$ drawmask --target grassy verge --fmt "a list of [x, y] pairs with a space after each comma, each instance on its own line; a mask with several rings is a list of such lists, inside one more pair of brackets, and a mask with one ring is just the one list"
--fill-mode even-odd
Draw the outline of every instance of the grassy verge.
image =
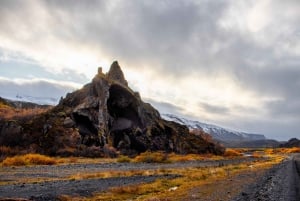
[[2, 161], [2, 165], [5, 166], [16, 166], [33, 165], [52, 165], [57, 164], [57, 160], [56, 160], [53, 158], [46, 156], [38, 154], [27, 154], [23, 155], [19, 155], [11, 157], [8, 157]]

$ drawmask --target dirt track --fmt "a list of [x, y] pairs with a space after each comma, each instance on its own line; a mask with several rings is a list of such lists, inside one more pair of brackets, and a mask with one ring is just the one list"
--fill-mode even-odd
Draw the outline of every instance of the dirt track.
[[270, 170], [256, 183], [251, 185], [240, 194], [237, 198], [233, 199], [233, 201], [300, 201], [300, 154], [296, 154], [291, 156], [283, 162], [275, 166]]

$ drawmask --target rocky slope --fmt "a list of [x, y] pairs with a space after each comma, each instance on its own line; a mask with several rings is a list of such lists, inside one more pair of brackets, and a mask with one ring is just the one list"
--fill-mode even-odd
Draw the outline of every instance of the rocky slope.
[[[223, 153], [224, 149], [212, 142], [208, 142], [200, 136], [190, 134], [187, 127], [171, 121], [167, 121], [161, 118], [159, 112], [149, 104], [142, 101], [139, 93], [135, 92], [130, 89], [118, 62], [114, 62], [111, 67], [108, 73], [104, 74], [101, 67], [98, 69], [98, 73], [93, 79], [91, 83], [85, 85], [81, 89], [69, 94], [55, 107], [42, 115], [38, 115], [28, 121], [0, 121], [0, 145], [13, 146], [42, 153], [56, 155], [75, 155], [98, 156], [106, 155], [115, 156], [116, 150], [123, 154], [132, 155], [149, 150], [154, 151], [160, 150], [179, 153], [183, 154], [188, 153], [198, 153], [209, 152], [219, 154]], [[11, 141], [7, 140], [8, 135]]]
[[293, 138], [291, 139], [287, 142], [280, 144], [280, 147], [289, 147], [287, 148], [296, 147], [300, 147], [300, 140], [296, 138]]

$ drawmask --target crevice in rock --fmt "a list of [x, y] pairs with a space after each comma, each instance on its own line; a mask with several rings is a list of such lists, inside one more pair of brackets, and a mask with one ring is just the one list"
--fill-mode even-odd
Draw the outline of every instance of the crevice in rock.
[[82, 138], [81, 144], [83, 144], [87, 146], [93, 146], [91, 145], [100, 146], [100, 143], [98, 137], [98, 131], [96, 127], [95, 127], [93, 123], [88, 117], [83, 115], [76, 112], [74, 112], [73, 115], [73, 117], [76, 123], [77, 127]]
[[113, 131], [118, 130], [122, 130], [135, 127], [141, 127], [142, 125], [140, 119], [138, 115], [137, 101], [133, 94], [132, 94], [121, 86], [117, 85], [112, 85], [109, 90], [109, 97], [107, 103], [108, 111], [111, 117], [113, 118], [110, 126], [110, 130]]
[[144, 151], [145, 148], [141, 145], [135, 145], [136, 140], [134, 140], [136, 133], [136, 131], [143, 127], [138, 112], [138, 99], [127, 89], [121, 86], [116, 84], [111, 86], [109, 90], [109, 97], [107, 101], [107, 106], [109, 114], [111, 118], [110, 124], [109, 126], [110, 134], [113, 146], [119, 149], [127, 149], [132, 147], [137, 150], [137, 146], [140, 147], [140, 151]]

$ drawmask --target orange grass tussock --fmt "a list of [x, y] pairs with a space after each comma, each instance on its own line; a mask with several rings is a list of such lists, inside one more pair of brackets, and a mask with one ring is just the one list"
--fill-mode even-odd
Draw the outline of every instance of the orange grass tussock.
[[226, 149], [225, 153], [224, 154], [225, 157], [231, 157], [242, 156], [242, 153], [240, 151], [233, 149]]
[[57, 164], [57, 161], [53, 158], [46, 156], [38, 154], [28, 154], [24, 155], [20, 155], [12, 157], [7, 157], [7, 158], [3, 160], [2, 165], [5, 166], [16, 166], [35, 165], [52, 165]]
[[284, 152], [287, 153], [300, 153], [300, 147], [291, 147], [293, 148], [288, 148], [284, 149]]
[[166, 163], [171, 162], [168, 159], [168, 155], [167, 153], [159, 152], [153, 152], [147, 151], [135, 157], [133, 161], [136, 162], [155, 163]]

